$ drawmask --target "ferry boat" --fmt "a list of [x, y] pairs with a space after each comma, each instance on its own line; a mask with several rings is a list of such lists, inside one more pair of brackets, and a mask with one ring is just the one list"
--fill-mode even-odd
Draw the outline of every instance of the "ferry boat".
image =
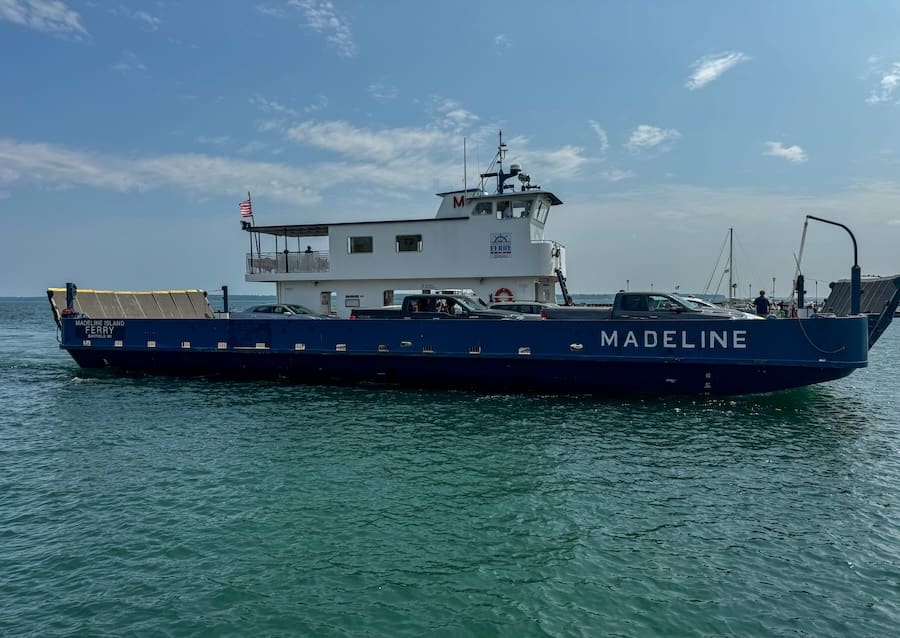
[[[534, 184], [518, 163], [505, 168], [506, 147], [501, 138], [497, 154], [478, 187], [441, 193], [437, 214], [431, 218], [259, 226], [242, 220], [252, 248], [246, 256], [246, 281], [275, 283], [278, 306], [293, 308], [288, 315], [227, 312], [213, 311], [203, 290], [124, 292], [80, 290], [73, 284], [48, 290], [48, 298], [60, 332], [60, 344], [80, 366], [132, 372], [279, 379], [313, 383], [365, 383], [470, 388], [481, 391], [732, 395], [780, 390], [838, 379], [867, 364], [868, 350], [893, 317], [900, 293], [895, 284], [876, 321], [859, 310], [858, 265], [852, 273], [850, 314], [763, 320], [734, 314], [697, 312], [672, 296], [628, 293], [611, 312], [561, 307], [541, 320], [485, 320], [472, 304], [516, 300], [553, 303], [559, 291], [567, 306], [572, 303], [566, 285], [565, 246], [543, 235], [552, 208], [563, 203], [556, 195]], [[401, 292], [456, 294], [462, 314], [414, 311], [410, 302], [394, 313], [368, 313], [369, 319], [354, 320], [366, 306], [395, 307]], [[264, 238], [274, 243], [273, 250], [261, 251]], [[493, 178], [497, 187], [489, 193], [484, 184]]]

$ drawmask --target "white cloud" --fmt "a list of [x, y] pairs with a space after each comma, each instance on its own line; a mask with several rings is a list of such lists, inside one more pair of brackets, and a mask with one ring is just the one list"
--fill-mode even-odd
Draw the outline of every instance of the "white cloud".
[[260, 132], [266, 132], [279, 131], [283, 130], [286, 125], [285, 120], [279, 119], [270, 119], [257, 122], [257, 130]]
[[727, 71], [742, 62], [749, 61], [750, 57], [741, 52], [731, 51], [705, 56], [697, 60], [692, 64], [693, 72], [688, 79], [685, 85], [689, 90], [695, 90], [703, 87], [718, 78]]
[[894, 62], [888, 70], [880, 72], [881, 77], [878, 88], [872, 90], [866, 102], [872, 104], [876, 104], [884, 102], [900, 101], [900, 95], [895, 99], [895, 94], [900, 86], [900, 62]]
[[681, 210], [673, 210], [669, 209], [667, 210], [659, 210], [653, 213], [653, 216], [661, 220], [679, 222], [690, 218], [690, 214], [688, 212]]
[[120, 61], [111, 67], [114, 70], [125, 73], [133, 71], [148, 71], [147, 66], [142, 63], [133, 52], [125, 51]]
[[681, 137], [681, 133], [674, 129], [664, 129], [642, 124], [637, 127], [632, 133], [628, 141], [625, 145], [626, 149], [633, 153], [651, 152], [665, 152], [671, 149], [671, 145]]
[[807, 161], [807, 156], [804, 150], [800, 147], [796, 145], [786, 147], [780, 142], [775, 142], [769, 141], [765, 143], [767, 148], [762, 155], [778, 157], [782, 158], [793, 163], [801, 163]]
[[332, 3], [327, 0], [291, 0], [287, 3], [303, 13], [307, 27], [319, 33], [327, 34], [327, 40], [336, 47], [340, 55], [347, 57], [353, 57], [356, 53], [356, 46], [350, 28], [336, 12]]
[[386, 85], [382, 83], [371, 83], [368, 87], [368, 91], [372, 98], [381, 103], [387, 103], [397, 98], [398, 94], [398, 90], [395, 86]]
[[544, 168], [535, 176], [541, 178], [544, 176], [551, 178], [555, 177], [560, 178], [572, 178], [578, 174], [582, 166], [588, 162], [588, 158], [584, 157], [582, 148], [569, 145], [566, 145], [558, 149], [544, 151], [538, 166]]
[[[421, 196], [423, 184], [445, 189], [463, 185], [462, 142], [459, 132], [433, 125], [420, 128], [365, 129], [344, 121], [308, 121], [275, 127], [279, 135], [310, 150], [301, 154], [307, 162], [304, 166], [195, 153], [174, 153], [141, 157], [76, 150], [59, 145], [23, 142], [0, 138], [0, 188], [11, 190], [11, 184], [21, 184], [46, 190], [82, 186], [117, 192], [141, 191], [173, 187], [200, 196], [215, 196], [238, 188], [265, 191], [268, 197], [293, 204], [310, 204], [321, 200], [320, 192], [339, 187], [334, 195], [344, 199], [377, 187], [394, 192], [398, 198], [407, 194]], [[581, 148], [568, 145], [544, 150], [532, 147], [524, 137], [506, 139], [513, 154], [507, 162], [525, 162], [525, 169], [537, 180], [574, 178], [588, 161]], [[267, 141], [251, 142], [242, 147], [226, 136], [197, 138], [201, 144], [233, 144], [244, 154], [266, 150], [275, 156], [283, 149]], [[322, 159], [311, 150], [330, 152], [335, 157]], [[477, 131], [470, 140], [478, 143], [483, 132]], [[625, 174], [609, 173], [612, 179], [623, 178]]]
[[512, 43], [508, 36], [504, 34], [500, 34], [494, 37], [495, 48], [498, 54], [501, 55], [511, 48]]
[[308, 113], [318, 111], [324, 109], [329, 105], [329, 101], [326, 95], [321, 94], [317, 97], [316, 101], [304, 107], [304, 112]]
[[428, 148], [443, 148], [451, 139], [447, 133], [438, 130], [405, 128], [387, 129], [376, 131], [358, 128], [345, 121], [318, 122], [311, 120], [291, 126], [286, 132], [289, 140], [340, 154], [354, 159], [363, 160], [388, 161], [412, 155], [418, 156], [427, 152]]
[[285, 11], [279, 7], [272, 7], [260, 5], [256, 5], [256, 10], [263, 15], [265, 15], [270, 17], [283, 18], [287, 15]]
[[244, 145], [244, 146], [237, 150], [238, 153], [243, 154], [251, 154], [259, 152], [269, 147], [265, 144], [258, 141], [250, 141]]
[[297, 204], [318, 202], [320, 198], [316, 191], [303, 185], [312, 182], [306, 170], [280, 164], [229, 159], [199, 154], [171, 154], [142, 158], [78, 151], [51, 144], [21, 142], [0, 138], [0, 183], [7, 185], [26, 182], [48, 189], [85, 186], [118, 192], [142, 191], [173, 187], [197, 194], [219, 194], [233, 191], [237, 187], [263, 190], [275, 199]]
[[608, 149], [608, 137], [606, 131], [596, 122], [592, 120], [589, 120], [589, 124], [599, 139], [600, 143], [600, 152], [605, 155]]
[[200, 144], [209, 145], [221, 146], [226, 144], [230, 141], [230, 137], [227, 134], [222, 136], [213, 137], [203, 136], [199, 136], [195, 138], [195, 141]]
[[635, 173], [629, 170], [612, 169], [612, 170], [602, 172], [599, 174], [601, 178], [609, 182], [614, 183], [635, 177]]
[[274, 100], [270, 100], [258, 94], [248, 99], [250, 103], [255, 106], [265, 113], [273, 113], [282, 114], [295, 117], [299, 115], [298, 111], [290, 107], [284, 105]]
[[461, 106], [457, 101], [447, 98], [436, 97], [432, 99], [432, 108], [435, 119], [435, 124], [439, 127], [455, 131], [460, 131], [475, 125], [479, 117]]
[[65, 35], [79, 40], [88, 33], [81, 23], [81, 18], [77, 12], [68, 8], [66, 4], [60, 0], [0, 0], [0, 20], [5, 20], [40, 31]]
[[134, 11], [122, 5], [121, 5], [111, 13], [124, 16], [132, 20], [142, 23], [144, 27], [152, 31], [157, 31], [162, 21], [158, 18], [144, 11]]

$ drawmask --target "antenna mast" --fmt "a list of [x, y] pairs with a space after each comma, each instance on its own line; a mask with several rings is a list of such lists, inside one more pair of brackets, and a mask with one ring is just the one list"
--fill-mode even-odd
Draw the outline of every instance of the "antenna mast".
[[[503, 161], [505, 154], [505, 146], [502, 140], [502, 130], [499, 130], [499, 139], [497, 159], [498, 163], [498, 176], [503, 176]], [[498, 193], [502, 194], [502, 184], [498, 179]]]
[[467, 161], [466, 142], [466, 138], [464, 137], [464, 180], [464, 191], [467, 191]]
[[503, 173], [503, 162], [507, 148], [502, 141], [502, 129], [499, 132], [499, 141], [497, 153], [488, 170], [490, 171], [496, 166], [497, 171], [479, 174], [482, 181], [482, 190], [483, 188], [483, 180], [489, 178], [496, 178], [497, 182], [497, 194], [503, 194], [506, 188], [514, 188], [514, 186], [503, 186], [506, 180], [519, 174], [521, 170], [517, 165], [513, 165], [514, 169], [509, 174]]

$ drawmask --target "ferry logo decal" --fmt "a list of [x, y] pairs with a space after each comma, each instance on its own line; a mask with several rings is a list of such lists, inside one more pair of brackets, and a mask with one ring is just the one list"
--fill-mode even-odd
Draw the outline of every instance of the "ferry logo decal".
[[75, 323], [80, 339], [112, 339], [119, 340], [123, 339], [125, 321], [120, 319], [76, 319]]
[[506, 233], [491, 233], [490, 250], [490, 254], [491, 258], [507, 258], [511, 256], [511, 236]]

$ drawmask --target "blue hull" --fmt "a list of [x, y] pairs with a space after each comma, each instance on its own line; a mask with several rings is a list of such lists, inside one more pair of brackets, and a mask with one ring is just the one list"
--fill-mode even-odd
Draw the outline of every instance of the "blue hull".
[[189, 319], [63, 320], [62, 345], [81, 367], [159, 374], [220, 376], [248, 379], [281, 379], [307, 383], [370, 383], [547, 393], [709, 394], [730, 395], [775, 391], [838, 379], [867, 364], [867, 320], [863, 317], [802, 320], [738, 321], [511, 321], [461, 320], [216, 320]]

